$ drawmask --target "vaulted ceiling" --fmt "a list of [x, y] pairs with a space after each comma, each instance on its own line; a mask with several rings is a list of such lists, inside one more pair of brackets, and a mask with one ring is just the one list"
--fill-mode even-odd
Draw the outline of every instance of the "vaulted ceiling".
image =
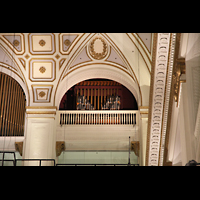
[[[82, 81], [75, 72], [84, 69], [88, 69], [89, 78], [99, 75], [103, 78], [109, 78], [105, 74], [109, 74], [110, 69], [110, 79], [116, 79], [127, 87], [135, 96], [140, 106], [148, 106], [151, 66], [153, 51], [153, 33], [0, 33], [0, 59], [1, 71], [13, 76], [22, 86], [26, 94], [29, 106], [38, 103], [55, 106], [56, 102], [56, 96], [61, 90], [62, 84], [68, 80], [68, 75], [72, 74], [76, 75], [77, 80]], [[42, 90], [46, 95], [40, 98], [39, 94]], [[73, 85], [76, 82], [70, 81]], [[96, 70], [97, 75], [92, 70]], [[80, 76], [84, 77], [84, 75], [80, 73]], [[108, 67], [104, 69], [105, 65]]]

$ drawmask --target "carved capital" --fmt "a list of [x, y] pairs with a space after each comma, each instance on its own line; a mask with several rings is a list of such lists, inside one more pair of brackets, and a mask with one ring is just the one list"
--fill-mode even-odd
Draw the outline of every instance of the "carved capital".
[[15, 142], [15, 150], [19, 152], [22, 157], [23, 147], [23, 142]]
[[139, 141], [131, 141], [131, 149], [135, 154], [135, 155], [139, 157]]
[[65, 142], [63, 141], [57, 141], [56, 144], [56, 155], [57, 157], [61, 155], [59, 154], [63, 153], [61, 152], [65, 150]]

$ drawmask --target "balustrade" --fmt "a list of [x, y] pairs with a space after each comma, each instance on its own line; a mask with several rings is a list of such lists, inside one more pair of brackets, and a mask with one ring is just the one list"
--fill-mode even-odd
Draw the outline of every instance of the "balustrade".
[[62, 125], [134, 125], [136, 124], [138, 120], [137, 119], [138, 111], [132, 111], [134, 110], [128, 111], [123, 111], [125, 110], [117, 111], [116, 110], [110, 111], [98, 111], [89, 110], [87, 111], [58, 111], [59, 120], [59, 124]]

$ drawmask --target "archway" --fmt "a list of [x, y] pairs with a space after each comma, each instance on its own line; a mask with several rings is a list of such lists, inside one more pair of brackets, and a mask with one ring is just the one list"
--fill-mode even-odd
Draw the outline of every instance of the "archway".
[[130, 74], [118, 68], [109, 65], [103, 64], [95, 64], [93, 65], [81, 67], [73, 71], [68, 72], [62, 79], [60, 83], [57, 87], [54, 98], [54, 104], [58, 109], [61, 100], [65, 93], [73, 86], [82, 81], [90, 79], [96, 79], [100, 78], [105, 79], [109, 79], [117, 82], [123, 85], [132, 93], [135, 98], [138, 105], [139, 107], [141, 104], [141, 95], [139, 91], [139, 87], [138, 86], [133, 79]]
[[118, 82], [107, 79], [90, 79], [81, 82], [73, 86], [66, 92], [61, 101], [59, 106], [59, 110], [138, 110], [138, 106], [134, 96], [133, 95], [126, 87], [119, 83]]

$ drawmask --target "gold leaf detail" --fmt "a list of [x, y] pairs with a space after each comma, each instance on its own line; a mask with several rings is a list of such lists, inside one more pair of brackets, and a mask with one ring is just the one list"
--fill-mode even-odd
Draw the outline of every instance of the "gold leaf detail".
[[17, 47], [18, 45], [19, 47], [20, 42], [18, 40], [14, 40], [13, 43], [13, 45]]
[[39, 44], [43, 47], [46, 43], [43, 39], [39, 41]]
[[47, 94], [45, 92], [41, 91], [39, 94], [39, 95], [41, 98], [45, 96]]
[[42, 74], [43, 73], [47, 70], [46, 69], [43, 65], [42, 68], [41, 66], [39, 70]]
[[67, 47], [68, 46], [71, 44], [71, 41], [67, 39], [64, 41], [64, 43]]
[[[105, 58], [108, 52], [108, 48], [106, 43], [102, 38], [98, 37], [97, 37], [95, 38], [94, 38], [90, 44], [89, 48], [90, 54], [93, 58], [99, 60]], [[101, 40], [103, 47], [103, 52], [99, 53], [95, 52], [94, 48], [94, 44], [96, 40], [99, 40], [97, 39]]]

